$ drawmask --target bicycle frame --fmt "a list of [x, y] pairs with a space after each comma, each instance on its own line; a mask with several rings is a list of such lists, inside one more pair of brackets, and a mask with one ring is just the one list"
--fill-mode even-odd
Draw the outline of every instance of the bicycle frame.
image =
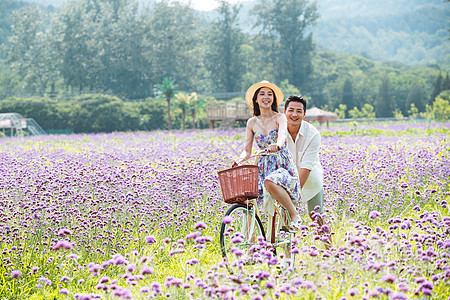
[[[288, 213], [278, 204], [274, 204], [274, 215], [271, 217], [269, 217], [269, 221], [267, 225], [266, 236], [267, 234], [267, 239], [271, 238], [270, 239], [271, 244], [276, 248], [290, 243], [290, 241], [286, 240], [279, 242], [276, 241], [276, 219], [278, 214], [281, 219], [282, 223], [281, 229], [288, 231], [288, 225], [290, 221], [290, 217]], [[247, 234], [244, 236], [248, 239], [252, 241], [257, 237], [253, 236], [250, 238], [249, 234], [253, 234], [254, 236], [255, 224], [256, 220], [255, 215], [260, 216], [260, 212], [255, 198], [247, 201], [247, 207], [249, 202], [251, 202], [253, 209], [251, 209], [252, 213], [249, 217], [250, 227], [246, 231]]]

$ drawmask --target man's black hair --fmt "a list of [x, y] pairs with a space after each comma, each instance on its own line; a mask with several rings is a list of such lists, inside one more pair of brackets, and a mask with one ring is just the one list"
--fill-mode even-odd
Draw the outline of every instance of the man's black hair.
[[296, 95], [292, 95], [288, 97], [285, 103], [285, 109], [286, 111], [290, 103], [291, 102], [299, 102], [303, 104], [303, 109], [305, 113], [306, 111], [306, 106], [307, 104], [306, 99], [305, 99], [301, 96]]

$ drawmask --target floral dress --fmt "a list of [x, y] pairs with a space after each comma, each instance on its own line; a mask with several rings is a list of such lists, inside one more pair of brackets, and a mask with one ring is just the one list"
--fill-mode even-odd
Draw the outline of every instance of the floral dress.
[[[287, 141], [278, 152], [268, 155], [261, 155], [258, 161], [259, 170], [258, 189], [259, 189], [257, 202], [259, 207], [267, 208], [270, 215], [271, 213], [271, 206], [269, 205], [274, 199], [265, 189], [264, 184], [264, 180], [269, 180], [282, 187], [287, 191], [291, 198], [295, 204], [300, 198], [300, 184], [297, 169], [292, 155], [287, 148]], [[274, 129], [265, 135], [255, 132], [255, 141], [259, 148], [262, 149], [268, 148], [270, 144], [276, 143], [278, 136], [278, 129]]]

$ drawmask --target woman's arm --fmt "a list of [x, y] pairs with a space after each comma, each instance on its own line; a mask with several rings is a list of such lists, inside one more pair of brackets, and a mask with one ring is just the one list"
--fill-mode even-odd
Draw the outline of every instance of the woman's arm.
[[286, 140], [287, 134], [288, 133], [287, 128], [287, 120], [285, 115], [281, 113], [280, 112], [277, 116], [278, 128], [278, 136], [276, 145], [280, 148], [283, 146]]
[[277, 152], [284, 144], [286, 140], [287, 134], [287, 120], [285, 115], [279, 112], [276, 118], [276, 122], [278, 123], [278, 133], [277, 142], [273, 144], [270, 144], [268, 148], [270, 152]]
[[247, 159], [251, 156], [253, 143], [254, 135], [253, 128], [252, 123], [253, 125], [253, 117], [247, 121], [246, 130], [244, 149], [240, 156], [237, 162], [241, 162]]

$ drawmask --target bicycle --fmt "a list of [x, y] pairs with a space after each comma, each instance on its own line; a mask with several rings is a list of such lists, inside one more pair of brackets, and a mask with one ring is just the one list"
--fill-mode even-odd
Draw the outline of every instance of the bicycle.
[[273, 218], [269, 216], [267, 228], [267, 235], [271, 241], [267, 241], [266, 234], [260, 218], [260, 214], [256, 200], [258, 196], [258, 165], [241, 165], [218, 172], [222, 194], [225, 202], [232, 205], [226, 212], [221, 225], [220, 236], [220, 243], [222, 255], [229, 273], [236, 275], [244, 272], [245, 267], [266, 261], [271, 265], [280, 265], [279, 257], [282, 265], [293, 267], [295, 260], [295, 251], [291, 251], [294, 246], [294, 237], [295, 233], [289, 230], [290, 218], [289, 213], [275, 201]]

